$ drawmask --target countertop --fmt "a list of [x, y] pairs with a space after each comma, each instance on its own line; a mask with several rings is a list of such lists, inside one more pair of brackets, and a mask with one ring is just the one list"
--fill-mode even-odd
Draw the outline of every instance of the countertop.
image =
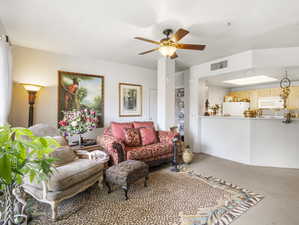
[[[263, 117], [251, 118], [240, 116], [204, 116], [200, 115], [199, 117], [201, 118], [214, 119], [234, 119], [251, 120], [283, 120], [283, 118], [279, 117]], [[295, 121], [299, 121], [299, 118], [293, 118], [290, 120]]]

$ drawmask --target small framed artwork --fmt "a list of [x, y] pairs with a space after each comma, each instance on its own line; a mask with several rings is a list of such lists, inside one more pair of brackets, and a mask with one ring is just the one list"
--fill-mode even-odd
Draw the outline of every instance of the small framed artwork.
[[59, 81], [58, 90], [58, 121], [63, 120], [63, 111], [79, 110], [88, 109], [95, 111], [98, 119], [97, 128], [102, 128], [104, 125], [104, 76], [78, 73], [61, 71], [58, 71], [58, 83]]
[[135, 117], [142, 116], [142, 85], [133, 84], [125, 83], [119, 83], [119, 116], [122, 117]]

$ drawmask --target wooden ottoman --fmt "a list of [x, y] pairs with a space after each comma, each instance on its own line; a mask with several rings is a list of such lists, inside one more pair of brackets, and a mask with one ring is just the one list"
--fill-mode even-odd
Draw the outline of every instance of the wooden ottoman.
[[111, 193], [112, 189], [111, 189], [113, 185], [121, 186], [125, 193], [125, 198], [127, 201], [128, 197], [128, 192], [130, 184], [131, 184], [140, 179], [143, 178], [145, 179], [144, 184], [145, 188], [147, 185], [147, 183], [149, 171], [149, 166], [145, 163], [140, 161], [132, 160], [128, 160], [120, 163], [109, 168], [105, 171], [105, 182], [108, 188], [108, 193]]

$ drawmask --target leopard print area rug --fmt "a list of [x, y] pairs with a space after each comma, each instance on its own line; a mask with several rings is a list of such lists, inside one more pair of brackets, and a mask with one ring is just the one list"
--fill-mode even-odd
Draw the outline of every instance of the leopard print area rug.
[[255, 205], [264, 198], [262, 195], [256, 194], [247, 190], [219, 179], [212, 177], [204, 177], [189, 171], [176, 173], [170, 172], [167, 168], [150, 173], [148, 187], [143, 187], [143, 179], [129, 187], [129, 200], [125, 201], [123, 191], [117, 188], [113, 193], [107, 194], [107, 188], [100, 190], [96, 184], [84, 192], [70, 199], [66, 200], [59, 205], [58, 210], [59, 214], [58, 221], [54, 222], [49, 220], [50, 214], [50, 208], [47, 204], [39, 203], [32, 199], [29, 202], [29, 207], [28, 212], [33, 217], [29, 225], [227, 225], [244, 213], [251, 207]]

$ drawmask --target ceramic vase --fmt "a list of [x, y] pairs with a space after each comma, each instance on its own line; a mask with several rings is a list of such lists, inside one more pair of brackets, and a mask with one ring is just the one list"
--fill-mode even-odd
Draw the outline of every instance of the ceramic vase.
[[193, 158], [193, 153], [189, 147], [186, 147], [183, 153], [183, 159], [184, 163], [189, 164], [192, 162]]

